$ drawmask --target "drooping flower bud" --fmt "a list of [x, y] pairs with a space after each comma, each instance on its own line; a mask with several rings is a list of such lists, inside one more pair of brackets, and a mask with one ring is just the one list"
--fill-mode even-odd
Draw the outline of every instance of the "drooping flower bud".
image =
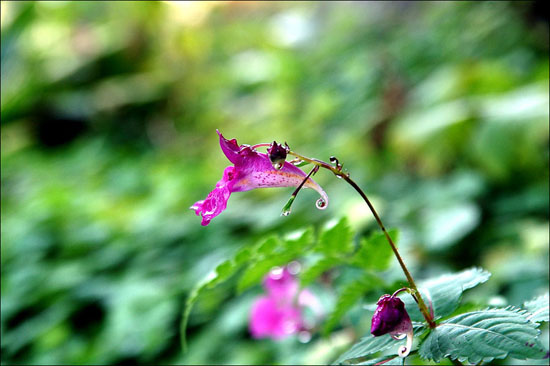
[[277, 143], [274, 141], [267, 151], [269, 156], [269, 158], [274, 168], [278, 170], [282, 168], [286, 159], [287, 153], [287, 147]]
[[377, 303], [378, 306], [372, 318], [371, 333], [375, 336], [380, 336], [389, 333], [394, 333], [405, 334], [413, 327], [409, 316], [401, 299], [397, 297], [393, 297], [390, 295], [383, 295]]
[[406, 357], [409, 353], [412, 347], [413, 329], [411, 320], [401, 299], [395, 296], [389, 295], [382, 295], [377, 303], [378, 307], [376, 309], [372, 319], [371, 332], [374, 336], [380, 336], [388, 333], [395, 339], [403, 339], [406, 335], [407, 339], [407, 345], [401, 348], [398, 353], [400, 357]]

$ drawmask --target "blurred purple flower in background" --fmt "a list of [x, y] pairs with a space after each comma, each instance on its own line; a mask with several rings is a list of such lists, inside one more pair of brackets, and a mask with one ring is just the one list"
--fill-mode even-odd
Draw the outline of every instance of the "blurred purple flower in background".
[[[236, 139], [226, 140], [218, 130], [220, 145], [225, 155], [234, 165], [225, 169], [221, 180], [217, 182], [215, 189], [209, 193], [205, 200], [199, 201], [190, 207], [198, 215], [202, 215], [202, 225], [206, 226], [215, 217], [225, 210], [231, 193], [251, 190], [257, 188], [299, 186], [307, 176], [303, 171], [281, 158], [276, 161], [278, 170], [274, 167], [267, 153], [258, 153], [253, 146], [245, 145], [238, 145]], [[312, 179], [308, 178], [303, 187], [315, 189], [321, 196], [326, 205], [317, 208], [325, 209], [328, 204], [328, 197], [322, 188]]]
[[319, 301], [315, 295], [306, 289], [299, 292], [299, 284], [294, 275], [297, 271], [293, 269], [300, 265], [296, 262], [294, 262], [282, 268], [276, 267], [270, 271], [264, 280], [263, 285], [267, 293], [266, 295], [259, 298], [253, 304], [250, 316], [249, 329], [254, 338], [263, 338], [282, 339], [291, 335], [302, 332], [307, 336], [310, 336], [308, 330], [313, 326], [305, 320], [304, 313], [304, 309], [309, 308], [318, 316], [322, 316], [322, 309]]

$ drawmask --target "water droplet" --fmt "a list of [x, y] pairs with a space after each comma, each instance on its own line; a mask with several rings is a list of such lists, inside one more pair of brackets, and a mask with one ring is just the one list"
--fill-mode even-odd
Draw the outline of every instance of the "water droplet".
[[301, 264], [297, 261], [291, 261], [287, 266], [288, 270], [291, 274], [295, 275], [299, 273], [301, 269]]
[[283, 164], [278, 162], [272, 164], [273, 166], [276, 170], [280, 170], [283, 166]]
[[282, 211], [281, 216], [289, 216], [291, 212], [291, 210], [290, 209]]
[[289, 334], [291, 334], [295, 333], [298, 328], [296, 322], [292, 320], [287, 320], [283, 322], [282, 326], [284, 333]]
[[316, 207], [319, 209], [324, 209], [326, 206], [326, 201], [322, 198], [321, 198], [316, 201]]
[[283, 268], [278, 266], [274, 266], [270, 272], [270, 277], [275, 280], [281, 279], [283, 275]]
[[298, 340], [302, 343], [308, 343], [311, 339], [311, 333], [307, 331], [300, 331], [298, 334]]

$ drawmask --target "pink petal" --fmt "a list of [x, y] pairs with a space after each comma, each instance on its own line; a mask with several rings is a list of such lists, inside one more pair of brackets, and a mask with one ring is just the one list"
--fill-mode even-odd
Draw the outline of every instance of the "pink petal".
[[269, 295], [274, 298], [291, 303], [293, 302], [294, 298], [297, 293], [299, 286], [297, 279], [293, 276], [286, 267], [282, 268], [277, 268], [272, 270], [265, 279], [263, 283]]
[[298, 332], [302, 327], [302, 318], [300, 309], [296, 307], [292, 306], [286, 306], [279, 309], [280, 314], [280, 320], [277, 325], [272, 334], [273, 339], [281, 339], [289, 336]]
[[205, 226], [208, 225], [211, 219], [219, 215], [222, 211], [226, 209], [227, 203], [232, 191], [231, 189], [235, 175], [235, 167], [231, 166], [225, 169], [221, 180], [217, 182], [215, 189], [209, 193], [205, 200], [199, 201], [189, 208], [196, 210], [195, 211], [196, 215], [202, 215], [202, 220], [201, 225]]
[[257, 299], [253, 305], [250, 318], [249, 329], [254, 338], [265, 338], [282, 339], [298, 331], [302, 326], [301, 314], [299, 309], [292, 306], [279, 304], [276, 299], [267, 296]]
[[249, 325], [249, 330], [254, 338], [259, 338], [268, 337], [271, 333], [278, 321], [278, 315], [276, 311], [276, 305], [273, 299], [266, 297], [261, 297], [255, 301], [252, 307]]

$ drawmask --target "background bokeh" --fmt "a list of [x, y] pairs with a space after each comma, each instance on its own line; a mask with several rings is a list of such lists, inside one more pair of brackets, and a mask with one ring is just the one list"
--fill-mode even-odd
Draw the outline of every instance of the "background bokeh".
[[81, 364], [128, 363], [328, 363], [362, 334], [349, 335], [362, 311], [358, 303], [356, 318], [346, 319], [328, 339], [316, 335], [306, 344], [293, 338], [280, 342], [251, 339], [247, 329], [248, 312], [259, 287], [236, 297], [232, 285], [221, 286], [196, 304], [189, 322], [189, 352], [181, 352], [179, 327], [184, 301], [191, 288], [231, 253], [271, 233], [285, 234], [313, 223], [317, 227], [334, 218], [346, 216], [360, 237], [376, 228], [369, 212], [352, 189], [324, 171], [315, 176], [332, 199], [326, 211], [315, 210], [315, 191], [301, 192], [289, 217], [278, 216], [292, 189], [269, 189], [233, 194], [226, 211], [205, 228], [188, 207], [211, 191], [228, 163], [219, 148], [215, 128], [245, 144], [285, 140], [295, 151], [325, 160], [335, 154], [372, 199], [388, 227], [400, 228], [402, 252], [417, 279], [478, 265], [493, 273], [491, 280], [471, 293], [470, 301], [513, 306], [548, 291], [549, 174], [549, 45], [548, 15], [538, 2], [63, 2], [1, 2], [1, 363]]

